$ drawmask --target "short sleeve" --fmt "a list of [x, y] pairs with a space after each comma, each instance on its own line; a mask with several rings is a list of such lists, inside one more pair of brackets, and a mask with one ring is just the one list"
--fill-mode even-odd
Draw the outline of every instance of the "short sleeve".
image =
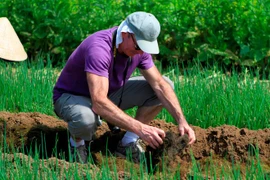
[[154, 65], [153, 60], [151, 55], [147, 53], [143, 53], [143, 55], [141, 57], [140, 64], [139, 62], [138, 68], [145, 70], [146, 70], [150, 68]]
[[111, 62], [111, 52], [105, 47], [96, 43], [92, 43], [87, 52], [89, 52], [85, 54], [85, 71], [88, 72], [101, 76], [107, 77], [108, 79], [109, 75], [109, 70]]

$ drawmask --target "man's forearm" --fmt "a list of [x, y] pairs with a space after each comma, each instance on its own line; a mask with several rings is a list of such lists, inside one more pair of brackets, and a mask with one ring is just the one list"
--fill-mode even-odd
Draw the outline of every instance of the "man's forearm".
[[110, 123], [115, 125], [126, 130], [136, 133], [141, 129], [141, 123], [135, 119], [128, 115], [108, 99], [104, 99], [94, 103], [93, 107], [93, 111], [105, 119]]

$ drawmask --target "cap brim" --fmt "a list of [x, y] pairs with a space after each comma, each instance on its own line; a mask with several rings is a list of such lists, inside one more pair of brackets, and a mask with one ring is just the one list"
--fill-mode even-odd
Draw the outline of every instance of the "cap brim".
[[135, 35], [135, 36], [137, 43], [141, 50], [147, 53], [152, 54], [159, 54], [159, 48], [157, 40], [153, 41], [149, 42], [151, 41], [147, 41]]

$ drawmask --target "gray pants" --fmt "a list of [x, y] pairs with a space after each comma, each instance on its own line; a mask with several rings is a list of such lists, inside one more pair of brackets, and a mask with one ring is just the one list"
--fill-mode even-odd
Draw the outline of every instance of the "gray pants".
[[[66, 93], [65, 93], [56, 101], [54, 106], [56, 114], [62, 119], [68, 123], [68, 128], [70, 133], [74, 136], [85, 140], [90, 141], [97, 128], [98, 125], [100, 125], [100, 117], [92, 111], [92, 103], [90, 98]], [[156, 106], [161, 104], [155, 93], [149, 84], [142, 75], [137, 77], [133, 77], [128, 80], [124, 87], [124, 90], [120, 107], [123, 110], [129, 109], [138, 106], [138, 107], [149, 106]], [[119, 89], [119, 90], [111, 94], [109, 98], [114, 104], [118, 105], [121, 96], [122, 88]], [[163, 78], [173, 87], [173, 82], [166, 77]]]

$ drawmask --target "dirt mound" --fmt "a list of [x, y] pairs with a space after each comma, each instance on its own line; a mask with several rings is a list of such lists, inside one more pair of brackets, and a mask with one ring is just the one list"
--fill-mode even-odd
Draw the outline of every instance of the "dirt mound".
[[[167, 135], [165, 140], [163, 146], [156, 150], [146, 147], [146, 159], [151, 157], [151, 165], [148, 160], [148, 166], [154, 167], [153, 171], [157, 172], [165, 167], [172, 172], [179, 170], [179, 165], [181, 166], [180, 171], [182, 178], [191, 173], [192, 163], [194, 157], [197, 162], [200, 166], [200, 171], [207, 171], [206, 166], [210, 161], [217, 166], [230, 166], [232, 162], [239, 162], [241, 168], [241, 172], [244, 173], [246, 169], [244, 164], [249, 163], [250, 157], [259, 155], [260, 162], [267, 171], [270, 171], [270, 129], [265, 129], [256, 131], [245, 129], [240, 129], [233, 126], [224, 125], [219, 127], [213, 128], [203, 129], [199, 127], [193, 126], [197, 139], [196, 143], [190, 146], [186, 146], [188, 140], [186, 136], [180, 137], [176, 125], [159, 120], [154, 120], [151, 124], [164, 130]], [[12, 149], [15, 148], [18, 152], [24, 152], [24, 154], [30, 154], [35, 151], [34, 147], [41, 147], [40, 156], [48, 158], [58, 158], [63, 157], [68, 159], [68, 135], [66, 123], [53, 117], [38, 113], [16, 113], [0, 112], [0, 122], [1, 140]], [[124, 136], [124, 130], [118, 134], [112, 134], [109, 130], [106, 123], [103, 123], [98, 129], [95, 135], [95, 138], [90, 147], [94, 163], [97, 167], [101, 166], [108, 152], [112, 153], [116, 150], [117, 142]], [[117, 166], [118, 174], [119, 178], [128, 176], [128, 172], [125, 172], [126, 160], [114, 157], [114, 160], [109, 158], [109, 166]], [[134, 164], [135, 168], [140, 168], [139, 165]], [[191, 152], [193, 156], [190, 156]]]

